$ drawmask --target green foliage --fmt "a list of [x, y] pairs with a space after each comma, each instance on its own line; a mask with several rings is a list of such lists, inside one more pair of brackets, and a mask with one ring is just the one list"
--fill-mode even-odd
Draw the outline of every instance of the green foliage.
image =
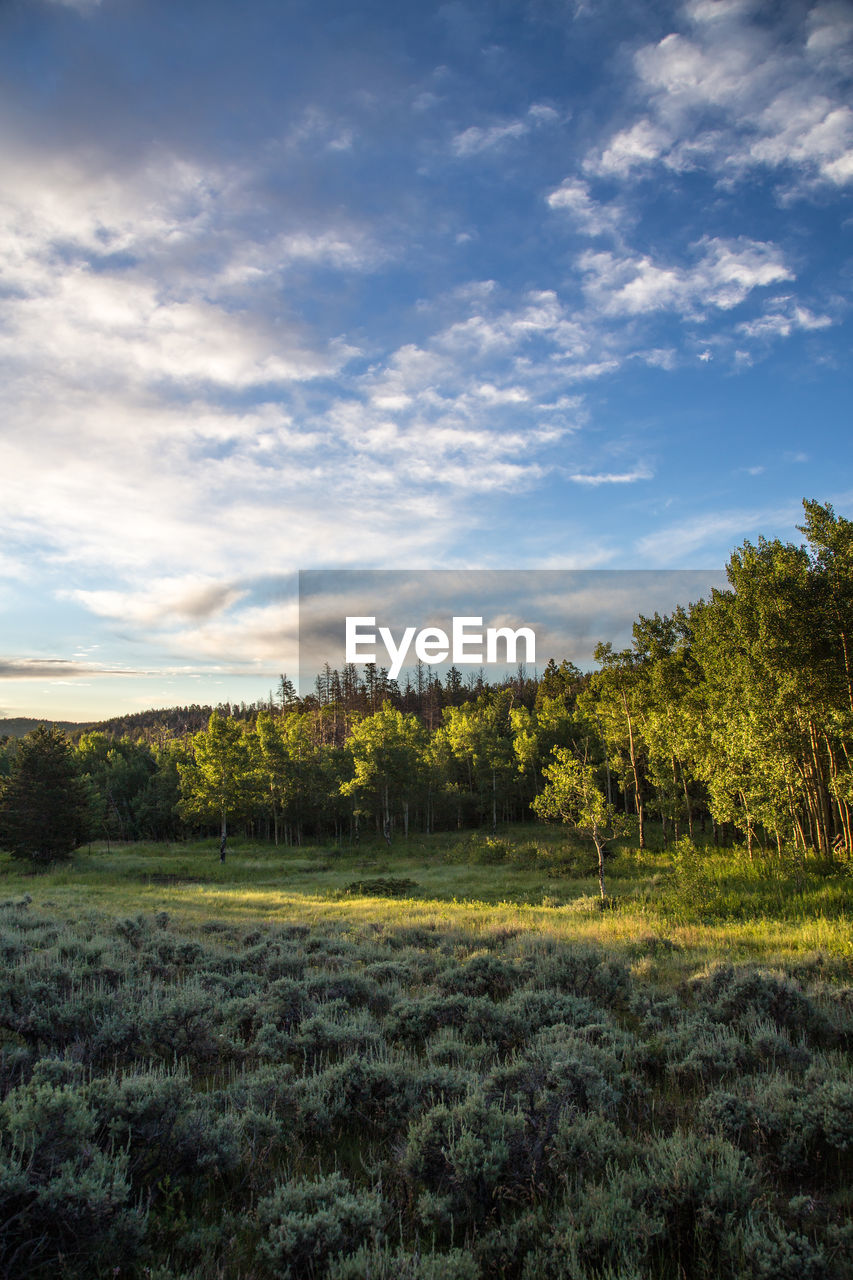
[[212, 921], [190, 931], [177, 916], [129, 911], [115, 921], [84, 911], [66, 920], [18, 897], [0, 909], [0, 1208], [8, 1225], [0, 1243], [0, 1276], [107, 1275], [118, 1257], [131, 1276], [223, 1277], [409, 1277], [413, 1280], [620, 1276], [738, 1280], [750, 1276], [850, 1280], [853, 1097], [850, 1084], [851, 994], [814, 959], [792, 974], [730, 962], [663, 989], [637, 974], [639, 958], [671, 958], [656, 934], [622, 955], [512, 928], [464, 929], [426, 918], [398, 926], [387, 914], [367, 919]]
[[56, 728], [41, 727], [20, 741], [11, 774], [0, 794], [0, 844], [15, 856], [31, 858], [35, 863], [44, 864], [66, 858], [88, 837], [92, 818], [92, 797], [79, 774], [69, 742], [62, 731]]
[[0, 1267], [5, 1275], [54, 1275], [58, 1266], [69, 1276], [91, 1275], [90, 1267], [106, 1266], [110, 1258], [138, 1247], [145, 1233], [145, 1214], [133, 1203], [126, 1152], [97, 1145], [98, 1119], [88, 1102], [87, 1091], [80, 1083], [68, 1083], [36, 1070], [30, 1082], [12, 1090], [0, 1105], [0, 1215], [5, 1225], [0, 1241]]
[[182, 817], [204, 821], [219, 820], [222, 835], [226, 835], [228, 817], [245, 814], [250, 808], [259, 784], [253, 767], [248, 740], [235, 720], [213, 711], [206, 731], [201, 731], [193, 737], [191, 759], [179, 765]]
[[382, 1202], [376, 1192], [354, 1190], [348, 1179], [336, 1173], [316, 1179], [296, 1179], [277, 1185], [272, 1194], [259, 1201], [258, 1217], [265, 1234], [259, 1245], [259, 1256], [274, 1266], [276, 1275], [285, 1280], [328, 1275], [331, 1259], [343, 1253], [350, 1253], [379, 1232], [382, 1220]]
[[377, 877], [369, 879], [354, 881], [347, 885], [343, 892], [360, 896], [395, 897], [411, 896], [419, 887], [415, 881], [404, 877]]
[[630, 829], [630, 819], [617, 811], [615, 806], [607, 800], [599, 783], [597, 769], [585, 759], [581, 759], [569, 748], [556, 748], [552, 754], [552, 763], [544, 769], [545, 787], [534, 799], [532, 807], [543, 819], [560, 821], [569, 825], [580, 834], [592, 840], [598, 856], [600, 897], [605, 900], [604, 861], [607, 844]]
[[417, 1216], [424, 1225], [445, 1235], [455, 1217], [476, 1225], [495, 1207], [500, 1191], [522, 1181], [527, 1171], [524, 1155], [524, 1119], [521, 1114], [490, 1105], [482, 1095], [474, 1093], [455, 1106], [442, 1103], [428, 1111], [410, 1126], [402, 1167], [417, 1200]]

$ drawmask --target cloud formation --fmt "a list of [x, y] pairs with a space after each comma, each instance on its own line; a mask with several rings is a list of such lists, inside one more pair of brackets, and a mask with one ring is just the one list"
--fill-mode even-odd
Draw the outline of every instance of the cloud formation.
[[[287, 582], [304, 566], [599, 563], [675, 554], [721, 557], [744, 512], [789, 512], [783, 500], [758, 504], [733, 487], [774, 484], [779, 470], [752, 460], [799, 454], [796, 408], [783, 380], [843, 368], [849, 319], [842, 235], [853, 174], [853, 18], [833, 0], [769, 10], [749, 0], [693, 0], [650, 16], [632, 8], [617, 31], [582, 5], [546, 19], [535, 5], [512, 18], [486, 3], [405, 12], [380, 4], [376, 22], [356, 24], [339, 0], [285, 16], [281, 6], [213, 7], [204, 42], [187, 41], [179, 6], [56, 1], [3, 11], [0, 231], [0, 368], [3, 378], [0, 592], [17, 638], [35, 634], [49, 612], [72, 655], [95, 639], [118, 667], [144, 671], [194, 659], [229, 670], [267, 668], [293, 639]], [[738, 437], [750, 397], [762, 406], [748, 456]], [[692, 523], [678, 524], [678, 503], [706, 479]], [[818, 492], [818, 442], [802, 467]], [[841, 396], [824, 404], [827, 423], [839, 420]]]
[[589, 173], [622, 178], [657, 164], [680, 174], [698, 168], [713, 170], [721, 181], [732, 181], [745, 171], [764, 168], [776, 173], [779, 181], [801, 190], [818, 181], [840, 187], [853, 180], [853, 113], [849, 105], [849, 80], [853, 50], [853, 26], [848, 5], [820, 2], [801, 18], [802, 9], [789, 12], [793, 27], [780, 39], [780, 29], [772, 22], [763, 22], [760, 5], [723, 0], [689, 0], [683, 9], [685, 31], [673, 31], [655, 43], [642, 45], [633, 58], [638, 90], [645, 99], [645, 111], [640, 118], [613, 133], [604, 144], [588, 153], [584, 166]]

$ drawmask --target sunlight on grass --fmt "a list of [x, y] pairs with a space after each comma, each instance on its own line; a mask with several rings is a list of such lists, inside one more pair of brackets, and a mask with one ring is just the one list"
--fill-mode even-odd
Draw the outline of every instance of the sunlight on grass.
[[[335, 921], [360, 929], [416, 927], [484, 937], [499, 931], [602, 946], [633, 956], [641, 956], [644, 972], [677, 976], [716, 959], [778, 963], [825, 955], [853, 969], [853, 927], [850, 920], [851, 880], [844, 867], [811, 872], [772, 860], [748, 862], [735, 851], [706, 851], [689, 881], [679, 880], [679, 868], [666, 852], [623, 849], [613, 858], [607, 887], [613, 896], [602, 911], [588, 853], [558, 831], [543, 827], [548, 839], [532, 840], [529, 827], [506, 839], [510, 856], [500, 862], [479, 862], [479, 846], [468, 837], [420, 837], [409, 845], [286, 849], [246, 843], [236, 845], [222, 866], [214, 843], [95, 845], [45, 873], [33, 874], [27, 865], [0, 858], [0, 897], [28, 892], [36, 904], [72, 913], [93, 909], [110, 914], [165, 911], [193, 928], [209, 920], [320, 924]], [[403, 885], [403, 896], [382, 896], [385, 881]], [[350, 887], [373, 884], [374, 892], [358, 892]]]

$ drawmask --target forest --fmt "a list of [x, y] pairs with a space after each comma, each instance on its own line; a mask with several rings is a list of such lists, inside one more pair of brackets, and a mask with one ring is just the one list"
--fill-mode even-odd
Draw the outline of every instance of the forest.
[[0, 1280], [392, 1280], [850, 1280], [853, 1275], [853, 1000], [850, 910], [853, 707], [849, 648], [853, 623], [853, 523], [810, 501], [799, 546], [760, 539], [731, 555], [728, 588], [666, 616], [638, 617], [629, 649], [600, 645], [596, 671], [583, 673], [566, 660], [492, 686], [453, 670], [442, 683], [418, 671], [400, 688], [374, 668], [323, 671], [312, 694], [299, 700], [286, 677], [263, 705], [171, 708], [74, 731], [45, 725], [0, 749]]
[[[443, 683], [421, 666], [401, 687], [376, 666], [323, 670], [311, 695], [299, 700], [285, 675], [267, 703], [154, 712], [76, 734], [71, 751], [80, 788], [73, 826], [78, 840], [173, 840], [221, 831], [286, 845], [327, 838], [357, 842], [366, 831], [396, 837], [545, 817], [586, 828], [581, 811], [594, 796], [604, 829], [634, 830], [641, 850], [653, 836], [664, 844], [702, 832], [716, 845], [809, 852], [829, 860], [853, 848], [853, 524], [827, 504], [805, 501], [802, 545], [761, 538], [734, 551], [727, 567], [729, 587], [665, 616], [638, 617], [629, 649], [597, 646], [597, 671], [583, 673], [567, 660], [549, 662], [538, 678], [519, 671], [499, 686], [452, 667]], [[0, 747], [0, 840], [16, 849], [15, 822], [27, 804], [38, 808], [38, 782], [26, 801], [15, 778], [29, 739]]]

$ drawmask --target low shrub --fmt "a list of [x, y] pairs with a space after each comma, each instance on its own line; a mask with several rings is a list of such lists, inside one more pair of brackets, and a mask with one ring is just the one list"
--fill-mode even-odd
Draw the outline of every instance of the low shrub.
[[349, 1180], [337, 1173], [315, 1179], [299, 1178], [277, 1185], [271, 1194], [261, 1199], [258, 1205], [258, 1219], [265, 1234], [258, 1245], [259, 1256], [273, 1267], [276, 1275], [283, 1280], [321, 1277], [328, 1275], [331, 1262], [336, 1255], [351, 1254], [378, 1234], [383, 1218], [382, 1202], [376, 1191], [355, 1191]]
[[525, 1123], [522, 1115], [490, 1104], [482, 1094], [474, 1093], [455, 1105], [438, 1104], [410, 1125], [401, 1168], [417, 1199], [417, 1213], [424, 1226], [442, 1233], [447, 1231], [453, 1218], [463, 1217], [467, 1223], [479, 1223], [498, 1203], [501, 1191], [522, 1183], [529, 1172], [525, 1146]]

